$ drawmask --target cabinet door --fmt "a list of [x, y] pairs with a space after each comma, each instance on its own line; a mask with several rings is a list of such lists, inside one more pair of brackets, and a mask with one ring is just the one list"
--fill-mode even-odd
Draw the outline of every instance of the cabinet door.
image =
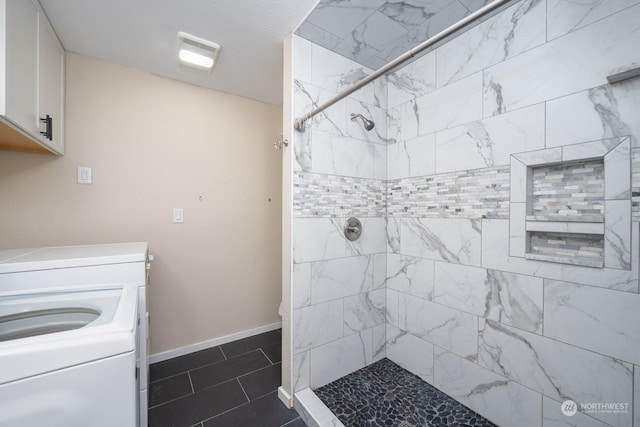
[[38, 98], [36, 85], [37, 77], [38, 10], [32, 2], [23, 0], [17, 1], [7, 0], [6, 5], [6, 80], [5, 110], [3, 113], [8, 119], [28, 133], [34, 135], [38, 135], [38, 120], [36, 107]]
[[[55, 35], [44, 15], [40, 14], [38, 26], [39, 48], [38, 56], [39, 60], [38, 90], [39, 94], [38, 113], [39, 118], [45, 119], [47, 115], [51, 117], [52, 135], [51, 141], [41, 134], [41, 141], [60, 154], [64, 154], [64, 52], [59, 44]], [[46, 123], [41, 123], [41, 130], [45, 131]]]

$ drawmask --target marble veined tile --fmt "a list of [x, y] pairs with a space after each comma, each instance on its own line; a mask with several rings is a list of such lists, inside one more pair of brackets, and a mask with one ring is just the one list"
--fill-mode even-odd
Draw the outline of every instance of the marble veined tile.
[[607, 153], [604, 158], [605, 174], [605, 200], [629, 200], [631, 197], [631, 185], [629, 177], [631, 176], [631, 147], [630, 140], [625, 138], [617, 146]]
[[358, 27], [366, 44], [373, 47], [377, 51], [383, 48], [389, 41], [399, 37], [406, 33], [407, 29], [402, 26], [394, 20], [379, 11], [377, 11], [372, 14]]
[[312, 44], [311, 62], [312, 66], [312, 79], [311, 83], [316, 86], [335, 93], [339, 92], [351, 86], [366, 76], [370, 73], [369, 69], [341, 55], [335, 53], [319, 45]]
[[311, 60], [311, 55], [312, 43], [301, 37], [293, 35], [293, 56], [294, 78], [299, 81], [307, 83], [311, 83], [311, 71], [312, 67]]
[[544, 293], [544, 335], [571, 344], [629, 362], [640, 364], [640, 295], [621, 292], [557, 281], [546, 281]]
[[637, 45], [637, 32], [640, 25], [640, 4], [606, 18], [538, 47], [511, 58], [484, 71], [484, 117], [503, 113], [605, 84], [607, 75], [611, 74], [623, 67], [638, 66]]
[[[301, 117], [308, 113], [337, 94], [297, 80], [294, 83], [294, 106], [293, 111], [296, 118]], [[310, 119], [306, 123], [306, 133], [311, 129], [315, 129], [341, 136], [346, 135], [346, 101], [342, 100]]]
[[296, 31], [297, 35], [307, 40], [313, 40], [314, 43], [332, 50], [342, 40], [338, 37], [312, 23], [307, 20], [305, 20]]
[[292, 282], [292, 298], [293, 308], [295, 309], [307, 306], [311, 304], [311, 291], [310, 287], [311, 275], [311, 263], [293, 263]]
[[517, 203], [512, 201], [510, 204], [510, 239], [509, 248], [510, 252], [509, 255], [512, 256], [524, 258], [526, 253], [527, 247], [526, 216], [526, 211], [527, 207], [525, 202], [521, 202]]
[[468, 265], [480, 266], [481, 256], [481, 224], [479, 220], [459, 219], [404, 218], [400, 220], [401, 226], [401, 254]]
[[[371, 73], [372, 69], [365, 67], [358, 63], [345, 57], [344, 55], [352, 55], [354, 50], [358, 50], [358, 56], [365, 56], [372, 53], [372, 48], [362, 44], [355, 38], [359, 36], [355, 30], [350, 38], [337, 41], [334, 45], [323, 45], [311, 44], [311, 50], [312, 82], [318, 86], [334, 93], [340, 92], [349, 88]], [[380, 78], [353, 93], [348, 97], [373, 106], [387, 109], [386, 79]], [[330, 50], [324, 47], [332, 48]]]
[[359, 239], [355, 241], [350, 241], [346, 240], [348, 254], [356, 255], [377, 254], [386, 252], [386, 238], [385, 227], [386, 223], [384, 217], [378, 217], [374, 218], [360, 218], [362, 229], [362, 233]]
[[391, 325], [387, 325], [386, 334], [386, 352], [389, 359], [429, 383], [433, 385], [433, 361], [434, 345], [415, 336], [399, 329]]
[[[637, 293], [638, 289], [638, 257], [632, 257], [631, 270], [626, 270], [610, 268], [594, 268], [548, 262], [535, 261], [509, 256], [509, 220], [482, 219], [482, 267], [487, 268], [551, 279], [571, 282]], [[640, 243], [638, 222], [632, 222], [632, 247], [636, 248]]]
[[315, 394], [310, 388], [306, 388], [295, 393], [294, 398], [295, 406], [301, 418], [306, 425], [312, 427], [345, 427], [343, 423], [333, 414]]
[[631, 200], [606, 200], [605, 203], [605, 261], [605, 267], [617, 269], [630, 270], [631, 268], [632, 243], [631, 230]]
[[310, 172], [312, 168], [311, 151], [311, 131], [308, 130], [304, 132], [294, 132], [293, 135], [293, 170], [298, 171]]
[[542, 411], [542, 396], [534, 391], [465, 359], [459, 357], [436, 346], [434, 353], [434, 385], [447, 394], [500, 426], [539, 427], [541, 423]]
[[392, 254], [387, 254], [387, 277], [386, 281], [388, 289], [392, 289], [428, 300], [432, 299], [434, 290], [434, 261], [422, 258]]
[[418, 337], [455, 353], [470, 360], [475, 360], [477, 355], [478, 320], [476, 316], [419, 298], [404, 294], [400, 294], [399, 301], [399, 328]]
[[638, 3], [638, 0], [583, 0], [577, 1], [555, 0], [547, 0], [547, 39], [551, 40], [570, 32], [583, 27]]
[[400, 235], [402, 220], [398, 218], [388, 217], [385, 218], [386, 222], [386, 230], [387, 248], [387, 252], [394, 253], [401, 253]]
[[318, 131], [312, 131], [312, 146], [311, 151], [312, 167], [312, 171], [317, 173], [375, 179], [376, 152], [374, 144], [348, 137], [339, 136], [324, 132]]
[[[614, 148], [627, 139], [627, 137], [619, 137], [608, 139], [589, 142], [562, 146], [562, 161], [567, 162], [586, 159], [604, 157]], [[630, 154], [627, 147], [626, 155], [628, 162]], [[614, 199], [613, 195], [617, 192], [611, 191], [610, 198]], [[628, 176], [631, 173], [627, 167], [625, 172]], [[608, 193], [605, 189], [605, 198], [607, 198]], [[626, 194], [624, 198], [630, 198]], [[605, 175], [605, 185], [607, 178]]]
[[546, 21], [545, 0], [524, 0], [503, 11], [484, 22], [474, 27], [437, 49], [437, 86], [441, 87], [459, 79], [503, 61], [508, 58], [545, 43], [545, 31]]
[[509, 164], [511, 154], [536, 150], [544, 148], [545, 124], [545, 109], [543, 103], [509, 113], [487, 119], [472, 122], [436, 133], [436, 173], [440, 173], [505, 165]]
[[606, 85], [593, 88], [546, 102], [546, 124], [547, 128], [546, 143], [547, 147], [558, 146], [631, 135], [632, 147], [640, 147], [640, 117], [637, 113], [637, 107], [640, 103], [640, 79], [637, 78], [613, 85]]
[[436, 59], [435, 52], [431, 52], [405, 66], [387, 75], [388, 83], [388, 107], [394, 107], [427, 94], [435, 89], [435, 69]]
[[[633, 374], [632, 365], [606, 356], [585, 350], [551, 339], [509, 327], [488, 320], [480, 324], [478, 358], [479, 364], [509, 378], [559, 401], [570, 399], [578, 403], [597, 402], [632, 402]], [[593, 414], [595, 418], [617, 426], [631, 426], [631, 412], [616, 414]]]
[[387, 114], [387, 140], [389, 144], [400, 143], [418, 137], [418, 130], [420, 115], [418, 107], [415, 100], [413, 100], [388, 109]]
[[377, 326], [385, 323], [386, 313], [385, 307], [386, 303], [386, 292], [383, 288], [374, 291], [358, 294], [344, 299], [344, 326], [345, 334], [357, 332]]
[[432, 17], [451, 3], [451, 0], [388, 0], [379, 10], [385, 15], [406, 29], [411, 29], [417, 27], [426, 20]]
[[376, 55], [378, 51], [373, 47], [367, 44], [365, 31], [367, 31], [367, 20], [361, 25], [355, 29], [347, 36], [339, 41], [332, 51], [345, 57], [352, 59], [358, 63], [370, 66], [369, 60]]
[[343, 224], [341, 219], [337, 218], [293, 218], [293, 260], [297, 263], [343, 257], [346, 255], [345, 239], [343, 236]]
[[396, 291], [391, 289], [386, 289], [386, 309], [387, 321], [388, 323], [397, 327], [399, 324], [399, 305], [400, 293]]
[[308, 16], [307, 20], [312, 23], [322, 28], [326, 29], [340, 38], [343, 38], [357, 27], [370, 15], [377, 9], [384, 4], [386, 0], [333, 0], [319, 3], [312, 13]]
[[488, 4], [491, 0], [460, 0], [461, 3], [471, 11], [475, 11]]
[[372, 328], [372, 362], [376, 362], [386, 357], [386, 323], [384, 323], [379, 325]]
[[543, 395], [543, 427], [607, 427], [608, 425], [580, 412], [577, 412], [571, 416], [564, 415], [561, 409], [562, 403], [549, 398]]
[[447, 263], [435, 262], [435, 289], [433, 301], [451, 307], [535, 333], [542, 333], [543, 279], [492, 270]]
[[312, 388], [317, 388], [327, 384], [339, 378], [362, 368], [372, 362], [372, 331], [369, 329], [359, 333], [353, 334], [332, 342], [310, 350], [310, 384]]
[[404, 36], [392, 41], [383, 49], [378, 53], [376, 57], [382, 60], [384, 64], [394, 59], [408, 51], [422, 42], [428, 39], [469, 14], [469, 10], [458, 1], [451, 1], [442, 9], [416, 27], [409, 30]]
[[292, 323], [292, 331], [293, 350], [294, 354], [335, 340], [343, 336], [343, 300], [335, 300], [324, 303], [314, 305], [293, 310]]
[[416, 120], [419, 131], [419, 136], [453, 127], [482, 118], [482, 94], [483, 80], [482, 73], [476, 73], [422, 96], [416, 100], [417, 109]]
[[370, 256], [358, 256], [353, 257], [314, 262], [311, 269], [311, 292], [313, 304], [370, 291], [373, 286], [373, 263]]
[[292, 360], [293, 382], [293, 386], [294, 392], [302, 390], [309, 387], [310, 380], [309, 363], [309, 352], [305, 351], [297, 354], [294, 354]]
[[378, 254], [375, 254], [372, 256], [374, 265], [374, 270], [373, 289], [378, 289], [386, 287], [387, 255], [386, 253], [382, 253]]
[[[347, 99], [347, 113], [348, 115], [346, 128], [348, 136], [361, 140], [367, 141], [371, 143], [387, 144], [386, 119], [386, 110], [363, 102], [351, 99]], [[351, 121], [351, 114], [361, 114], [369, 120], [374, 122], [374, 128], [368, 131], [364, 127], [362, 122], [359, 117]]]
[[392, 144], [387, 146], [387, 175], [388, 179], [396, 179], [431, 175], [435, 174], [435, 168], [436, 138], [434, 133]]

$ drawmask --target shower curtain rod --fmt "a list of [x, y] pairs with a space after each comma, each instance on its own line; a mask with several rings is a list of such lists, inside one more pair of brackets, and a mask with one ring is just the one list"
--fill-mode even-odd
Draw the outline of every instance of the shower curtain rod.
[[396, 58], [356, 83], [351, 87], [341, 92], [326, 102], [322, 104], [310, 112], [299, 118], [295, 119], [294, 124], [295, 129], [300, 132], [304, 132], [306, 121], [313, 117], [364, 86], [401, 64], [412, 58], [417, 54], [472, 22], [480, 18], [511, 0], [495, 0], [445, 29]]

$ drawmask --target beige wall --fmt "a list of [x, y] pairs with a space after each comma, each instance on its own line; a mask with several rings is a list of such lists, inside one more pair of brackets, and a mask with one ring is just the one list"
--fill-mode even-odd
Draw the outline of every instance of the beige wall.
[[[150, 286], [151, 338], [152, 354], [277, 322], [281, 288], [281, 153], [273, 149], [273, 142], [282, 127], [281, 108], [263, 103], [174, 81], [78, 55], [67, 54], [66, 155], [61, 157], [0, 151], [0, 248], [138, 241], [148, 241], [155, 258]], [[76, 166], [88, 166], [93, 168], [93, 185], [76, 185]], [[172, 224], [173, 207], [184, 207], [185, 224]]]

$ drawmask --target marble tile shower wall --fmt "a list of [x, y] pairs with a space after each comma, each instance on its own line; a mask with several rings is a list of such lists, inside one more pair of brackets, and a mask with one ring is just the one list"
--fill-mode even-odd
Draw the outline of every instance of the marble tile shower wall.
[[[640, 169], [640, 78], [608, 86], [606, 76], [620, 70], [639, 66], [640, 1], [600, 1], [522, 0], [388, 77], [387, 191], [386, 356], [498, 424], [508, 426], [556, 426], [585, 425], [640, 426], [640, 299], [638, 284]], [[633, 199], [631, 236], [619, 236], [632, 245], [631, 269], [592, 268], [529, 260], [509, 256], [510, 223], [509, 218], [509, 167], [511, 154], [617, 137], [631, 136]], [[625, 410], [582, 412], [572, 418], [562, 415], [559, 404], [568, 399], [580, 403], [621, 403]]]
[[[605, 76], [639, 64], [640, 0], [623, 0], [570, 2], [562, 0], [522, 0], [412, 63], [328, 109], [294, 137], [293, 316], [294, 390], [319, 386], [386, 356], [500, 425], [536, 426], [601, 425], [640, 426], [640, 297], [638, 288], [640, 231], [640, 78], [608, 86]], [[632, 221], [630, 269], [582, 267], [510, 257], [509, 168], [511, 154], [605, 139], [629, 135], [632, 146]], [[294, 114], [296, 118], [371, 71], [296, 36], [294, 44]], [[595, 411], [565, 417], [559, 407], [566, 398], [581, 403], [618, 403], [629, 406], [618, 412]], [[361, 215], [366, 234], [354, 245], [341, 236], [345, 217]], [[362, 112], [376, 121], [376, 132], [368, 134], [347, 118], [350, 112]]]
[[[293, 283], [292, 346], [293, 350], [294, 392], [310, 387], [319, 387], [384, 357], [385, 334], [386, 274], [386, 128], [386, 81], [380, 80], [333, 106], [309, 122], [305, 133], [295, 132], [293, 144], [294, 153], [293, 196]], [[372, 71], [354, 62], [298, 37], [294, 37], [294, 116], [299, 117]], [[343, 224], [349, 216], [358, 216], [365, 232], [357, 242], [350, 242], [343, 237]], [[375, 122], [374, 130], [366, 132], [360, 122], [352, 122], [349, 118], [350, 113], [361, 114]]]

